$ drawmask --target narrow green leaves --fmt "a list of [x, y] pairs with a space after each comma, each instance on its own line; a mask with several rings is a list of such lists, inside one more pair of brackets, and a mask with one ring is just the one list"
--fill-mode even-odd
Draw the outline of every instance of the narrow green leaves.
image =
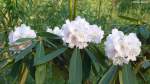
[[139, 19], [127, 16], [119, 15], [117, 16], [120, 17], [120, 18], [128, 20], [132, 22], [138, 22], [139, 20]]
[[32, 48], [35, 47], [36, 43], [37, 42], [33, 42], [31, 46], [27, 47], [26, 49], [22, 51], [16, 56], [15, 57], [15, 62], [17, 62], [22, 59], [26, 56], [31, 52], [32, 52]]
[[2, 60], [4, 61], [0, 61], [0, 72], [1, 74], [1, 70], [2, 70], [10, 64], [12, 63], [7, 60]]
[[106, 72], [104, 76], [103, 76], [98, 84], [113, 84], [113, 81], [118, 71], [118, 67], [114, 65], [112, 65], [110, 69], [109, 68], [108, 72]]
[[[35, 80], [36, 84], [44, 84], [46, 76], [46, 64], [43, 64], [36, 66], [35, 76]], [[36, 57], [44, 57], [42, 58], [46, 57], [43, 55], [45, 55], [44, 48], [42, 42], [38, 44], [36, 50]]]
[[80, 51], [76, 48], [73, 52], [70, 62], [69, 73], [69, 84], [82, 84], [82, 62], [80, 54]]
[[90, 50], [86, 49], [85, 50], [89, 56], [91, 60], [94, 65], [97, 72], [101, 71], [100, 70], [100, 66], [98, 65], [100, 65], [96, 57], [95, 56]]
[[[139, 84], [137, 82], [135, 73], [134, 73], [130, 64], [126, 65], [125, 64], [122, 68], [122, 82], [124, 84]], [[120, 74], [119, 77], [120, 76], [121, 76]], [[121, 78], [121, 77], [120, 77], [120, 78]]]
[[63, 53], [64, 53], [67, 48], [63, 48], [65, 47], [58, 49], [50, 53], [44, 57], [39, 56], [41, 57], [36, 57], [34, 63], [34, 65], [37, 65], [45, 63], [53, 59]]

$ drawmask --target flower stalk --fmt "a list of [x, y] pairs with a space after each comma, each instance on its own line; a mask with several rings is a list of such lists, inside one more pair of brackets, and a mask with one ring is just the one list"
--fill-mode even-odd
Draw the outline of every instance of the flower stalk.
[[69, 0], [69, 18], [70, 20], [74, 20], [77, 15], [77, 0]]
[[28, 74], [28, 73], [29, 72], [27, 67], [24, 62], [23, 64], [20, 77], [19, 84], [25, 84]]

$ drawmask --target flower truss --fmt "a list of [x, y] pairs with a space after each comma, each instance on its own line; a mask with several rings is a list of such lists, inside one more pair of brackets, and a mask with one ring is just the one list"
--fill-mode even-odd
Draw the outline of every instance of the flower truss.
[[112, 34], [109, 34], [105, 43], [105, 50], [106, 54], [108, 57], [108, 58], [112, 60], [114, 65], [119, 65], [128, 64], [130, 60], [131, 61], [136, 61], [136, 57], [140, 54], [141, 48], [141, 43], [137, 37], [135, 33], [131, 33], [128, 35], [123, 35], [125, 34], [121, 31], [116, 30], [118, 29], [113, 29], [112, 32]]
[[20, 26], [15, 28], [15, 31], [11, 31], [9, 34], [9, 45], [11, 46], [10, 50], [22, 50], [29, 46], [30, 44], [31, 46], [31, 41], [29, 40], [25, 42], [19, 43], [15, 42], [18, 40], [24, 38], [36, 38], [36, 34], [34, 30], [33, 30], [28, 26], [27, 26], [24, 24], [23, 24]]
[[96, 25], [91, 25], [84, 19], [80, 17], [77, 17], [74, 21], [69, 21], [68, 19], [64, 25], [63, 25], [61, 29], [60, 29], [57, 27], [54, 28], [54, 30], [48, 29], [47, 28], [47, 32], [53, 33], [58, 35], [59, 36], [63, 38], [61, 39], [65, 42], [63, 43], [67, 43], [70, 48], [74, 48], [75, 47], [81, 49], [82, 49], [88, 46], [88, 43], [98, 43], [96, 44], [100, 43], [102, 38], [103, 38], [104, 32], [103, 30]]

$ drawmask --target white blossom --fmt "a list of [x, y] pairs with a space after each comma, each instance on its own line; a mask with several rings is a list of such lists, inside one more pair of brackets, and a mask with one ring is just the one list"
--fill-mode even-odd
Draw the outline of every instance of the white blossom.
[[26, 26], [25, 24], [20, 25], [22, 26], [16, 27], [15, 26], [15, 31], [11, 31], [9, 34], [9, 42], [10, 46], [12, 46], [14, 47], [10, 49], [18, 48], [22, 50], [23, 49], [24, 49], [32, 43], [28, 41], [25, 43], [24, 42], [20, 44], [19, 42], [19, 44], [15, 42], [18, 40], [24, 38], [36, 38], [36, 34], [35, 31], [30, 28], [30, 26]]
[[104, 33], [105, 32], [101, 30], [101, 27], [99, 27], [96, 25], [91, 25], [89, 31], [88, 30], [89, 34], [89, 38], [91, 42], [96, 43], [100, 43], [102, 38], [103, 38]]
[[136, 55], [137, 57], [140, 53], [141, 49], [140, 46], [141, 48], [141, 43], [137, 37], [135, 33], [130, 33], [129, 35], [124, 37], [124, 43], [126, 46], [125, 45], [126, 52], [125, 50], [126, 54], [125, 52], [126, 56], [128, 56], [128, 58], [127, 59], [132, 61], [136, 61]]
[[118, 65], [129, 64], [127, 63], [131, 60], [132, 61], [136, 61], [136, 55], [137, 57], [140, 53], [141, 49], [140, 46], [141, 48], [141, 43], [137, 37], [135, 33], [131, 33], [128, 35], [124, 35], [124, 33], [120, 31], [116, 30], [118, 29], [113, 29], [112, 32], [112, 34], [109, 34], [106, 40], [105, 45], [105, 51], [108, 58], [112, 60], [114, 65]]
[[76, 47], [80, 49], [82, 49], [88, 46], [88, 43], [100, 43], [104, 33], [97, 25], [90, 25], [86, 20], [79, 17], [77, 17], [74, 21], [70, 21], [68, 20], [67, 19], [66, 24], [63, 25], [61, 31], [61, 36], [63, 41], [68, 44], [69, 47], [72, 48]]
[[50, 33], [55, 34], [59, 36], [61, 36], [61, 29], [58, 27], [56, 27], [52, 30], [51, 28], [47, 28], [47, 30], [46, 31]]

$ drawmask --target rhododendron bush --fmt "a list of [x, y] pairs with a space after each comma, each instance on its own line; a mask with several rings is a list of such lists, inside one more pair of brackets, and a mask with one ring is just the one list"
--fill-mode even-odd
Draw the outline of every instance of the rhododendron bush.
[[[126, 6], [130, 8], [123, 0], [107, 0], [109, 1], [101, 0], [89, 0], [85, 1], [73, 0], [68, 0], [68, 2], [63, 0], [47, 0], [43, 1], [39, 0], [0, 0], [0, 8], [1, 6], [0, 15], [0, 80], [0, 84], [149, 84], [150, 82], [150, 51], [149, 53], [150, 45], [150, 27], [148, 21], [150, 22], [148, 19], [136, 18], [134, 16], [136, 10], [131, 7], [130, 11], [125, 8]], [[150, 16], [143, 10], [149, 11], [145, 8], [140, 10], [140, 14], [144, 13], [142, 15], [146, 17]], [[138, 1], [129, 1], [127, 3], [138, 4]], [[128, 13], [123, 12], [120, 10], [128, 11]], [[149, 3], [145, 1], [140, 3]], [[94, 7], [97, 6], [98, 10]], [[113, 7], [111, 9], [107, 7]], [[83, 4], [82, 2], [87, 3]], [[83, 6], [87, 8], [81, 7]], [[91, 5], [94, 4], [95, 6]]]

